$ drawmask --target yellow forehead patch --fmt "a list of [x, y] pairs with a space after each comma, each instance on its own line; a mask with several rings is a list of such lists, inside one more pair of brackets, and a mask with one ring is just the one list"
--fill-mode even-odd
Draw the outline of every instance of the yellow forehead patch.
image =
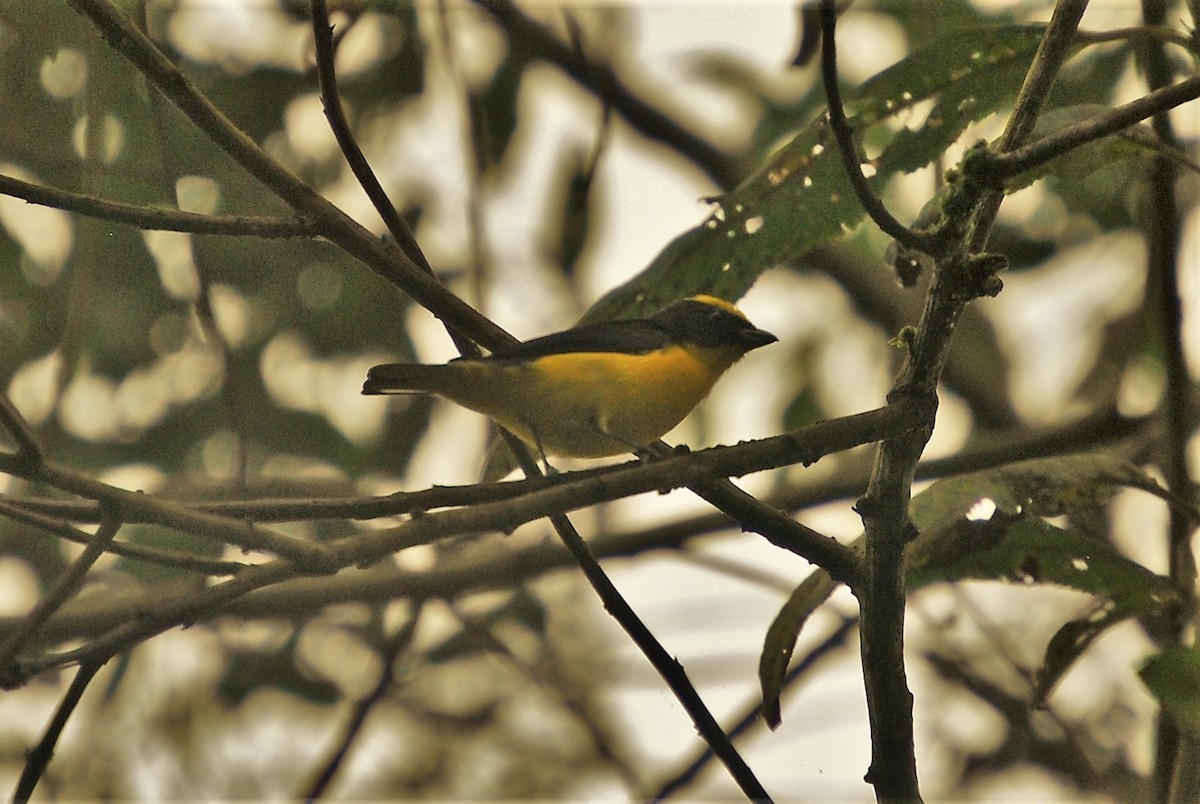
[[699, 294], [689, 298], [690, 301], [694, 301], [720, 308], [737, 316], [744, 319], [744, 314], [735, 306], [731, 303], [725, 300], [714, 296], [703, 294]]

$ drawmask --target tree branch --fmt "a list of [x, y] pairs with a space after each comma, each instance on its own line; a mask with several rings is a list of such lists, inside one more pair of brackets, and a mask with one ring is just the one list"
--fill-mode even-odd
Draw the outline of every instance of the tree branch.
[[[810, 650], [789, 669], [783, 684], [783, 689], [791, 689], [813, 669], [818, 662], [844, 646], [850, 632], [857, 624], [857, 618], [844, 617], [836, 628], [824, 639]], [[681, 772], [661, 785], [655, 792], [652, 800], [661, 801], [671, 798], [692, 783], [709, 764], [713, 758], [711, 751], [703, 751]], [[736, 739], [763, 722], [760, 697], [756, 696], [743, 709], [743, 713], [729, 733], [731, 739]]]
[[837, 0], [822, 0], [820, 11], [822, 31], [822, 77], [827, 100], [829, 123], [838, 145], [848, 179], [865, 211], [879, 228], [899, 243], [911, 249], [932, 255], [936, 253], [937, 241], [932, 235], [910, 229], [894, 218], [863, 176], [853, 130], [845, 114], [838, 80], [836, 42]]
[[228, 120], [156, 46], [149, 40], [111, 0], [67, 0], [81, 14], [89, 18], [105, 39], [219, 148], [305, 218], [309, 219], [317, 231], [422, 305], [453, 328], [489, 348], [514, 341], [511, 336], [447, 290], [439, 281], [424, 272], [394, 243], [376, 237], [271, 158], [251, 138]]
[[409, 618], [398, 632], [389, 639], [381, 652], [381, 670], [380, 677], [371, 692], [356, 703], [339, 739], [327, 762], [306, 788], [302, 799], [307, 802], [313, 802], [325, 793], [337, 772], [341, 767], [351, 747], [359, 735], [368, 715], [385, 697], [395, 684], [394, 665], [398, 657], [411, 646], [423, 608], [424, 601], [418, 599], [414, 601]]
[[[1166, 376], [1166, 391], [1159, 405], [1166, 433], [1159, 463], [1169, 491], [1189, 503], [1194, 497], [1187, 448], [1195, 425], [1191, 408], [1192, 384], [1183, 345], [1183, 307], [1179, 289], [1181, 217], [1177, 202], [1178, 168], [1172, 160], [1158, 154], [1151, 160], [1144, 206], [1144, 237], [1147, 249], [1147, 307], [1154, 312]], [[1196, 565], [1191, 539], [1195, 524], [1172, 505], [1167, 532], [1168, 574], [1180, 600], [1156, 626], [1154, 635], [1161, 646], [1186, 645], [1196, 617]], [[1200, 793], [1200, 772], [1197, 768], [1198, 746], [1196, 738], [1178, 727], [1172, 716], [1159, 715], [1153, 784], [1160, 801], [1176, 802], [1195, 801]], [[1148, 98], [1179, 87], [1170, 85], [1175, 73], [1161, 44], [1148, 43], [1143, 51], [1143, 63], [1151, 92]], [[1170, 148], [1179, 146], [1168, 112], [1169, 106], [1154, 109], [1152, 124], [1159, 141]], [[1166, 4], [1157, 0], [1141, 0], [1144, 22], [1158, 26], [1166, 22]], [[1181, 83], [1194, 83], [1200, 89], [1200, 78], [1195, 77]]]
[[20, 467], [35, 467], [43, 462], [43, 453], [28, 423], [6, 393], [0, 390], [0, 427], [7, 431], [16, 446], [16, 452], [10, 457]]
[[54, 754], [54, 749], [63, 730], [91, 681], [105, 662], [88, 662], [81, 665], [78, 670], [39, 743], [28, 752], [27, 759], [13, 795], [13, 802], [28, 802]]
[[142, 229], [184, 232], [193, 234], [241, 236], [276, 239], [282, 238], [315, 237], [318, 229], [309, 222], [299, 218], [285, 218], [249, 215], [206, 215], [171, 209], [134, 205], [103, 200], [90, 196], [42, 186], [0, 174], [0, 193], [21, 199], [34, 204], [55, 208], [89, 217], [132, 226]]
[[7, 682], [19, 681], [50, 669], [75, 664], [104, 663], [117, 653], [127, 650], [160, 633], [182, 624], [189, 624], [203, 617], [213, 616], [222, 606], [254, 590], [273, 585], [302, 574], [291, 562], [277, 559], [262, 564], [252, 565], [234, 577], [191, 594], [172, 599], [164, 599], [159, 593], [145, 600], [142, 608], [103, 635], [75, 649], [17, 661], [18, 678], [6, 678]]
[[[858, 592], [862, 620], [861, 637], [864, 676], [872, 738], [872, 761], [866, 777], [881, 800], [918, 800], [920, 796], [913, 739], [912, 698], [907, 686], [904, 657], [905, 557], [907, 543], [917, 536], [907, 514], [915, 468], [933, 427], [938, 403], [937, 389], [955, 329], [966, 303], [985, 292], [998, 292], [999, 286], [993, 275], [1000, 266], [999, 261], [982, 254], [1004, 194], [963, 181], [946, 204], [947, 218], [941, 231], [947, 247], [940, 251], [919, 326], [910, 334], [906, 359], [889, 395], [889, 401], [907, 398], [921, 407], [921, 427], [880, 444], [867, 493], [856, 506], [863, 519], [866, 537], [864, 580]], [[1067, 53], [1086, 4], [1083, 0], [1064, 0], [1057, 5], [1000, 141], [1001, 152], [1018, 148], [1027, 140], [1045, 103], [1051, 85]]]
[[1000, 181], [1009, 179], [1041, 166], [1086, 144], [1120, 132], [1141, 121], [1200, 97], [1200, 76], [1194, 76], [1175, 84], [1159, 88], [1135, 100], [1057, 131], [1020, 148], [991, 154], [985, 158], [986, 172]]
[[20, 625], [5, 637], [0, 646], [0, 689], [12, 686], [3, 679], [15, 657], [44, 622], [80, 589], [89, 570], [105, 552], [121, 527], [121, 522], [113, 520], [102, 524], [85, 549], [64, 573], [56, 579], [54, 584], [24, 617]]
[[509, 0], [473, 0], [477, 5], [489, 13], [507, 33], [510, 46], [522, 49], [557, 66], [580, 85], [607, 103], [630, 125], [648, 139], [667, 145], [705, 171], [718, 187], [726, 191], [736, 185], [743, 176], [743, 171], [734, 160], [699, 136], [685, 129], [676, 121], [636, 95], [622, 83], [611, 67], [587, 60], [582, 53], [563, 42], [544, 26], [526, 16]]
[[17, 461], [0, 461], [0, 471], [42, 483], [102, 503], [113, 517], [127, 523], [153, 523], [221, 542], [233, 544], [248, 550], [262, 550], [292, 560], [304, 571], [320, 573], [335, 569], [329, 564], [330, 554], [324, 546], [256, 526], [252, 524], [193, 510], [185, 505], [165, 502], [143, 493], [124, 490], [83, 476], [49, 463], [39, 464], [35, 471], [29, 471]]
[[[232, 575], [250, 565], [242, 562], [208, 559], [181, 552], [158, 549], [136, 544], [113, 541], [106, 546], [106, 552], [129, 559], [210, 575]], [[78, 544], [87, 545], [93, 543], [93, 535], [72, 527], [61, 519], [45, 515], [35, 510], [37, 501], [30, 505], [28, 500], [14, 501], [0, 499], [0, 515], [36, 528], [58, 538]], [[82, 503], [66, 502], [62, 503], [70, 513], [66, 515], [77, 521], [91, 521], [93, 511], [100, 512], [100, 503], [90, 502]], [[56, 510], [58, 501], [46, 501], [50, 510]], [[75, 512], [83, 512], [82, 516], [74, 515]]]

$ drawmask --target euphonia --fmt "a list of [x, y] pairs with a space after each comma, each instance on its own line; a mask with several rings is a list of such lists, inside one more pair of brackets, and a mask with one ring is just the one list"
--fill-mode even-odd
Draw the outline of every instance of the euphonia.
[[643, 450], [679, 423], [707, 395], [719, 377], [747, 352], [778, 340], [775, 335], [754, 326], [733, 304], [713, 296], [699, 295], [672, 303], [650, 317], [589, 323], [513, 345], [483, 357], [458, 358], [442, 365], [388, 364], [370, 368], [362, 394], [434, 393], [489, 417], [538, 450], [541, 455], [593, 458]]

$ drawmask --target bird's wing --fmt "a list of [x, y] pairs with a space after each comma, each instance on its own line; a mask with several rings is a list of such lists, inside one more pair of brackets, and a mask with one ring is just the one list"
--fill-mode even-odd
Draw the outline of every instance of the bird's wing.
[[532, 339], [493, 353], [492, 359], [503, 361], [514, 360], [529, 360], [556, 354], [575, 352], [609, 352], [635, 354], [642, 354], [653, 351], [670, 343], [668, 335], [654, 322], [643, 319], [630, 319], [591, 323]]

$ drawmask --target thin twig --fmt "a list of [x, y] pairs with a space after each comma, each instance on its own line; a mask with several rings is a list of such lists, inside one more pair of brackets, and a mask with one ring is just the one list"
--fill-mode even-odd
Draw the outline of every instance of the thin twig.
[[35, 473], [23, 476], [89, 499], [100, 501], [111, 510], [111, 515], [129, 524], [156, 524], [218, 541], [231, 543], [248, 550], [263, 550], [296, 562], [298, 568], [313, 572], [325, 572], [334, 569], [329, 563], [330, 553], [321, 545], [241, 521], [193, 510], [185, 505], [165, 502], [150, 495], [117, 488], [48, 463], [41, 465]]
[[863, 208], [880, 229], [907, 248], [933, 255], [937, 247], [937, 240], [929, 234], [909, 229], [892, 216], [880, 198], [876, 195], [862, 172], [853, 130], [845, 114], [838, 80], [836, 42], [836, 0], [822, 0], [821, 9], [822, 41], [822, 75], [827, 100], [829, 124], [837, 141], [847, 176]]
[[[311, 0], [311, 9], [317, 75], [325, 115], [337, 142], [350, 168], [398, 246], [411, 261], [430, 277], [435, 275], [432, 267], [419, 245], [410, 227], [392, 203], [354, 137], [340, 100], [335, 69], [335, 42], [325, 0]], [[461, 355], [478, 355], [480, 351], [473, 341], [447, 321], [447, 332]]]
[[[136, 544], [113, 541], [106, 547], [106, 552], [126, 558], [208, 575], [232, 575], [249, 565], [241, 562], [210, 559], [175, 551], [163, 550]], [[93, 535], [73, 527], [61, 519], [35, 510], [24, 500], [15, 502], [0, 498], [0, 515], [31, 526], [64, 540], [85, 545], [92, 544]], [[86, 503], [88, 512], [101, 510], [101, 506], [97, 503]], [[55, 508], [54, 501], [47, 501], [51, 510]], [[82, 517], [74, 521], [88, 521], [89, 517]]]
[[1009, 179], [1041, 166], [1086, 144], [1120, 132], [1141, 121], [1200, 97], [1200, 76], [1195, 76], [1165, 87], [1159, 88], [1135, 100], [1056, 131], [1020, 148], [990, 155], [986, 161], [987, 170], [1000, 180]]
[[[1080, 20], [1087, 5], [1087, 0], [1061, 0], [1057, 5], [1021, 88], [997, 148], [1000, 155], [1025, 147], [1028, 142], [1049, 96], [1050, 89], [1070, 51]], [[973, 231], [969, 246], [970, 253], [983, 252], [1004, 196], [1002, 192], [991, 192], [975, 208]]]
[[398, 245], [414, 263], [432, 277], [433, 269], [418, 244], [410, 228], [391, 201], [368, 162], [352, 132], [340, 99], [335, 68], [335, 47], [333, 31], [325, 0], [311, 0], [310, 7], [314, 40], [316, 70], [324, 112], [341, 151], [357, 180]]
[[[810, 650], [788, 670], [781, 689], [789, 690], [821, 660], [837, 649], [843, 647], [850, 632], [858, 623], [857, 617], [844, 617], [836, 629]], [[695, 780], [714, 758], [711, 750], [703, 750], [687, 767], [677, 775], [663, 783], [651, 799], [658, 801], [669, 798], [685, 788]], [[743, 714], [729, 731], [730, 738], [736, 740], [762, 721], [760, 697], [755, 696], [753, 700], [742, 707]]]
[[827, 571], [832, 578], [854, 589], [860, 583], [862, 568], [857, 556], [836, 540], [798, 522], [784, 511], [766, 504], [743, 491], [726, 478], [706, 483], [690, 483], [688, 488], [730, 517], [745, 531], [758, 533], [775, 545], [793, 552], [803, 550], [801, 554], [812, 563]]
[[[451, 609], [463, 628], [449, 639], [458, 639], [465, 633], [471, 640], [480, 642], [488, 653], [501, 660], [536, 686], [542, 693], [575, 719], [588, 734], [599, 757], [610, 764], [630, 791], [637, 790], [637, 775], [631, 767], [618, 756], [619, 752], [610, 737], [596, 720], [588, 714], [570, 692], [577, 688], [574, 684], [566, 688], [554, 683], [527, 661], [514, 653], [505, 642], [496, 635], [485, 617], [467, 615], [461, 610], [461, 606], [451, 603]], [[510, 602], [514, 596], [529, 594], [524, 587], [517, 585], [511, 588], [516, 590], [509, 597]], [[544, 650], [553, 651], [553, 643], [548, 641]]]
[[89, 195], [69, 192], [27, 182], [10, 176], [0, 175], [0, 193], [21, 199], [31, 203], [59, 209], [93, 218], [129, 225], [140, 229], [184, 232], [194, 234], [239, 236], [278, 239], [316, 236], [317, 228], [304, 219], [248, 215], [208, 215], [169, 209], [107, 201]]
[[311, 0], [310, 8], [314, 40], [316, 69], [324, 113], [341, 151], [357, 180], [392, 235], [413, 261], [432, 274], [432, 270], [422, 251], [418, 248], [410, 230], [383, 188], [352, 133], [339, 96], [335, 67], [334, 35], [325, 0]]
[[[711, 713], [690, 680], [682, 664], [666, 650], [624, 598], [601, 567], [590, 547], [574, 527], [564, 512], [548, 517], [563, 543], [571, 554], [607, 611], [621, 626], [662, 678], [690, 717], [702, 738], [720, 759], [744, 794], [753, 801], [770, 801], [769, 795], [734, 746], [720, 724]], [[537, 473], [537, 467], [529, 455], [518, 452], [517, 458], [526, 474]]]
[[91, 567], [105, 553], [121, 526], [120, 521], [112, 520], [103, 523], [84, 550], [23, 619], [22, 624], [9, 633], [0, 646], [0, 677], [7, 674], [5, 670], [17, 654], [45, 621], [78, 591]]
[[[264, 498], [240, 500], [208, 500], [166, 499], [173, 503], [220, 516], [263, 523], [341, 519], [366, 520], [511, 499], [531, 491], [617, 472], [624, 464], [578, 469], [552, 476], [498, 482], [442, 486], [375, 497]], [[915, 475], [916, 479], [937, 479], [948, 475], [991, 468], [1017, 460], [1098, 449], [1141, 435], [1153, 421], [1149, 416], [1123, 416], [1111, 407], [1069, 424], [1016, 433], [993, 433], [949, 457], [921, 460]], [[856, 497], [867, 484], [868, 474], [852, 469], [819, 481], [789, 482], [760, 501], [771, 508], [792, 510]], [[12, 509], [48, 518], [31, 524], [53, 531], [57, 524], [49, 518], [80, 523], [99, 523], [101, 506], [93, 501], [35, 497], [9, 498], [0, 494], [0, 513]], [[728, 526], [726, 517], [718, 512], [685, 519], [683, 526], [698, 531], [710, 531]], [[78, 531], [63, 537], [86, 544], [88, 535]], [[221, 562], [233, 571], [245, 565], [235, 562]], [[212, 574], [226, 574], [209, 569], [201, 569]], [[112, 552], [123, 544], [117, 541]]]
[[[484, 557], [452, 561], [428, 570], [413, 572], [377, 566], [369, 572], [349, 571], [322, 578], [296, 578], [254, 591], [223, 606], [221, 614], [244, 619], [267, 618], [297, 620], [309, 619], [329, 605], [340, 603], [384, 603], [408, 598], [455, 599], [475, 592], [508, 589], [552, 572], [576, 567], [569, 553], [557, 541], [547, 541], [524, 547], [490, 551]], [[181, 586], [110, 595], [80, 606], [77, 601], [67, 605], [46, 623], [39, 635], [46, 644], [91, 637], [142, 616], [145, 611], [173, 605], [194, 594], [193, 587], [180, 591]], [[638, 531], [613, 535], [600, 535], [592, 540], [593, 551], [601, 559], [631, 558], [652, 551], [677, 550], [699, 534], [680, 530], [662, 529], [649, 533]], [[0, 635], [19, 625], [20, 617], [0, 618]], [[199, 614], [196, 619], [201, 622], [212, 615]]]
[[104, 663], [103, 661], [82, 663], [39, 743], [28, 753], [26, 762], [13, 795], [13, 802], [28, 802], [43, 775], [53, 755], [55, 747], [67, 722], [79, 703], [86, 689]]
[[362, 729], [370, 712], [382, 701], [395, 683], [394, 664], [401, 653], [411, 645], [424, 604], [423, 599], [414, 599], [408, 621], [386, 644], [380, 654], [381, 664], [380, 677], [372, 690], [356, 704], [330, 757], [308, 786], [303, 798], [307, 803], [322, 797], [337, 773]]
[[31, 466], [41, 463], [43, 458], [41, 449], [29, 425], [6, 393], [0, 389], [0, 424], [9, 434], [17, 448], [14, 458], [18, 463]]
[[1081, 43], [1096, 44], [1125, 41], [1158, 42], [1164, 44], [1174, 44], [1186, 50], [1190, 56], [1195, 54], [1195, 42], [1183, 33], [1167, 25], [1140, 25], [1102, 31], [1091, 31], [1081, 30], [1076, 33], [1076, 41]]
[[293, 563], [282, 560], [274, 560], [266, 563], [250, 566], [235, 577], [173, 600], [156, 600], [151, 608], [143, 610], [110, 631], [78, 648], [18, 661], [20, 673], [24, 676], [32, 676], [53, 668], [92, 662], [105, 662], [113, 656], [173, 627], [190, 624], [202, 618], [210, 617], [223, 606], [254, 590], [277, 584], [300, 574]]

